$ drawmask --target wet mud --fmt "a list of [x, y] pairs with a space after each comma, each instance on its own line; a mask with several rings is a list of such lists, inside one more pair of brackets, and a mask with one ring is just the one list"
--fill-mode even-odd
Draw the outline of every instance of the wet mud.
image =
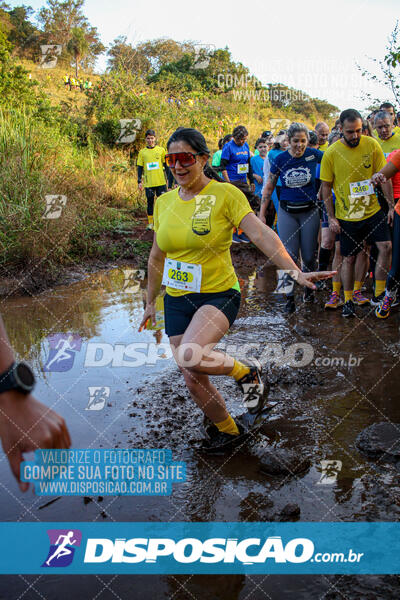
[[[202, 413], [196, 408], [172, 359], [162, 349], [168, 341], [163, 332], [137, 332], [143, 307], [143, 281], [135, 293], [124, 292], [122, 268], [92, 275], [83, 281], [33, 298], [13, 298], [2, 304], [2, 314], [19, 355], [32, 361], [40, 381], [36, 396], [62, 414], [69, 424], [75, 448], [171, 448], [174, 460], [187, 462], [187, 481], [175, 485], [171, 497], [43, 497], [19, 494], [4, 459], [0, 460], [1, 489], [0, 498], [3, 520], [78, 521], [397, 521], [400, 515], [399, 450], [400, 426], [400, 405], [397, 399], [400, 381], [398, 365], [400, 312], [396, 308], [388, 321], [377, 321], [371, 307], [358, 309], [356, 319], [343, 319], [339, 310], [327, 313], [322, 306], [329, 292], [317, 292], [314, 304], [303, 304], [299, 288], [296, 293], [296, 312], [288, 318], [283, 315], [283, 297], [273, 292], [276, 286], [275, 270], [251, 250], [234, 248], [234, 257], [244, 299], [236, 323], [218, 346], [239, 358], [256, 358], [262, 362], [270, 387], [268, 416], [260, 431], [230, 455], [210, 457], [200, 449], [204, 434]], [[400, 579], [396, 576], [243, 576], [180, 576], [0, 577], [0, 598], [18, 599], [31, 584], [27, 598], [126, 598], [222, 599], [367, 599], [400, 597]], [[137, 341], [153, 342], [160, 348], [155, 362], [135, 368], [121, 366], [85, 367], [84, 351], [89, 343], [127, 344]], [[73, 332], [81, 337], [82, 345], [69, 372], [43, 373], [48, 351], [48, 336], [55, 332]], [[212, 379], [226, 399], [230, 414], [237, 415], [245, 410], [236, 383], [225, 376]], [[102, 411], [87, 410], [89, 386], [110, 386], [110, 396]]]

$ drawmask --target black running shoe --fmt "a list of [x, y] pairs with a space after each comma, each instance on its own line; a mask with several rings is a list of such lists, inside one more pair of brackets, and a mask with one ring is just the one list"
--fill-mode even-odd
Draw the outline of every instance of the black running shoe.
[[244, 396], [244, 403], [248, 411], [253, 414], [256, 414], [261, 411], [265, 403], [264, 392], [264, 385], [261, 378], [261, 367], [251, 366], [249, 373], [236, 382]]
[[206, 428], [210, 439], [203, 440], [202, 449], [209, 454], [219, 454], [229, 452], [238, 446], [244, 443], [249, 434], [247, 429], [239, 422], [235, 421], [235, 422], [239, 430], [239, 435], [234, 435], [221, 432], [214, 426]]
[[286, 304], [284, 308], [284, 313], [287, 314], [291, 314], [295, 312], [295, 305], [294, 296], [287, 296]]
[[343, 306], [342, 311], [342, 316], [345, 317], [353, 317], [356, 315], [355, 310], [355, 306], [352, 300], [348, 300]]
[[376, 296], [374, 295], [371, 300], [370, 303], [372, 306], [378, 306], [384, 301], [385, 295], [385, 291], [378, 296]]

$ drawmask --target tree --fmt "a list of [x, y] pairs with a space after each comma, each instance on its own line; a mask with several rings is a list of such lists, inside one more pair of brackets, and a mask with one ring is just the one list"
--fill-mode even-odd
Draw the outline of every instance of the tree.
[[79, 27], [74, 27], [71, 32], [71, 37], [68, 42], [67, 47], [67, 52], [74, 57], [75, 65], [75, 73], [77, 79], [78, 77], [78, 69], [80, 62], [87, 54], [89, 50], [89, 43], [87, 38], [84, 29]]
[[116, 38], [106, 54], [109, 56], [108, 63], [108, 71], [115, 72], [120, 70], [137, 74], [147, 74], [151, 68], [151, 64], [149, 58], [139, 51], [131, 44], [127, 43], [127, 39], [126, 36], [121, 36]]
[[[92, 67], [98, 55], [105, 51], [105, 47], [101, 42], [96, 28], [91, 26], [81, 11], [85, 0], [47, 0], [47, 7], [40, 8], [38, 19], [43, 28], [47, 43], [52, 44], [58, 44], [63, 46], [63, 54], [64, 58], [69, 55], [68, 44], [70, 40], [75, 39], [75, 42], [70, 47], [76, 46], [82, 48], [87, 45], [83, 43], [83, 35], [79, 33], [72, 34], [74, 30], [78, 29], [83, 31], [88, 47], [81, 56], [81, 63], [86, 67]], [[75, 51], [71, 51], [75, 59]]]
[[113, 71], [121, 69], [144, 76], [157, 74], [161, 68], [171, 62], [180, 60], [186, 53], [190, 52], [194, 53], [194, 44], [191, 42], [177, 42], [171, 39], [164, 38], [142, 42], [134, 46], [128, 43], [126, 37], [121, 36], [115, 40], [108, 52], [109, 59], [108, 64], [108, 70]]
[[7, 108], [15, 106], [21, 107], [21, 105], [32, 106], [37, 102], [36, 96], [32, 92], [34, 85], [28, 78], [28, 72], [20, 65], [16, 65], [11, 56], [12, 45], [8, 40], [5, 33], [0, 28], [0, 106], [6, 106]]
[[[400, 105], [400, 25], [398, 20], [388, 39], [385, 51], [385, 55], [383, 59], [369, 58], [378, 68], [381, 74], [373, 73], [357, 64], [358, 69], [361, 71], [362, 75], [368, 79], [384, 86], [389, 90], [396, 104]], [[381, 103], [382, 99], [373, 99], [371, 93], [364, 93], [363, 97], [369, 101], [374, 105]]]

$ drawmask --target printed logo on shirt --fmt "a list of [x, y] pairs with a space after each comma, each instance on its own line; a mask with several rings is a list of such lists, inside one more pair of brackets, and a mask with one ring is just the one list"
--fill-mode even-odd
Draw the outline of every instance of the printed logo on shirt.
[[310, 155], [310, 156], [305, 157], [305, 161], [310, 161], [315, 160], [315, 156], [314, 155]]
[[362, 156], [362, 160], [364, 168], [369, 169], [371, 166], [371, 155], [369, 154], [365, 154]]
[[312, 177], [310, 169], [307, 167], [296, 167], [298, 168], [293, 168], [284, 173], [283, 177], [286, 187], [292, 188], [296, 188], [305, 186], [310, 182]]
[[196, 206], [192, 218], [192, 230], [195, 234], [200, 235], [204, 235], [208, 234], [211, 230], [211, 212], [213, 207], [216, 203], [216, 196], [212, 195], [199, 195], [195, 197], [196, 202]]

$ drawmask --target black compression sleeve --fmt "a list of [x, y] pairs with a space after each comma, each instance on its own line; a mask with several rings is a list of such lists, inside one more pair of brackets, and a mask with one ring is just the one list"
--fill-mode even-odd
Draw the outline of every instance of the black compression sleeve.
[[143, 171], [143, 166], [137, 166], [138, 176], [138, 183], [140, 183], [142, 179]]

